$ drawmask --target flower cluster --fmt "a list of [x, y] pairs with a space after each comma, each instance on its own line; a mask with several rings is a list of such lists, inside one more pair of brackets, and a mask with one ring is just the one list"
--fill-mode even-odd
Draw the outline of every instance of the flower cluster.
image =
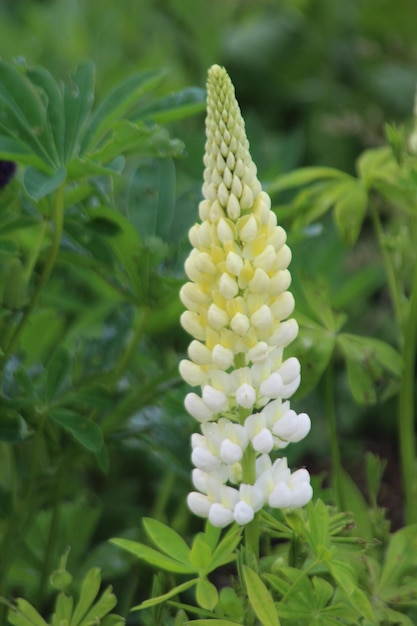
[[294, 299], [288, 288], [292, 279], [288, 270], [291, 257], [284, 229], [279, 226], [268, 195], [263, 191], [250, 155], [243, 121], [231, 81], [224, 68], [214, 65], [209, 71], [207, 86], [206, 142], [203, 199], [199, 206], [200, 221], [190, 229], [189, 237], [193, 248], [185, 263], [185, 270], [190, 281], [181, 288], [180, 297], [186, 309], [181, 318], [182, 325], [194, 338], [188, 349], [189, 359], [180, 362], [180, 372], [187, 384], [201, 389], [201, 393], [190, 392], [185, 399], [186, 410], [201, 423], [201, 433], [192, 435], [193, 482], [196, 490], [188, 495], [188, 505], [195, 514], [208, 518], [213, 525], [222, 527], [233, 521], [246, 525], [266, 503], [271, 507], [294, 508], [302, 506], [312, 497], [309, 474], [304, 468], [291, 473], [284, 457], [272, 462], [270, 453], [302, 439], [310, 431], [310, 419], [305, 413], [297, 414], [288, 401], [300, 384], [300, 365], [295, 357], [283, 359], [284, 348], [297, 336], [298, 328], [295, 319], [288, 319], [294, 309]]

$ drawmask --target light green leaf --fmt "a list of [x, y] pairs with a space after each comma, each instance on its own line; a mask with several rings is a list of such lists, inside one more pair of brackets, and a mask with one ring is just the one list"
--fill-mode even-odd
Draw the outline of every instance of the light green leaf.
[[210, 566], [212, 562], [212, 554], [210, 546], [206, 543], [205, 538], [203, 533], [198, 533], [194, 538], [191, 549], [190, 556], [190, 561], [198, 572], [206, 572]]
[[373, 536], [373, 530], [369, 515], [369, 508], [361, 492], [355, 483], [345, 471], [340, 472], [341, 490], [343, 494], [345, 507], [348, 510], [352, 513], [356, 528], [356, 533], [360, 536], [368, 540], [372, 540]]
[[62, 624], [69, 624], [72, 616], [73, 604], [73, 598], [65, 595], [63, 592], [58, 595], [56, 602], [55, 611], [52, 618], [51, 626], [62, 626]]
[[179, 574], [196, 573], [197, 569], [192, 565], [185, 564], [141, 543], [126, 539], [121, 539], [116, 538], [111, 539], [111, 543], [129, 552], [138, 558], [143, 560], [154, 567]]
[[97, 453], [102, 449], [104, 442], [102, 431], [98, 425], [90, 419], [80, 415], [74, 411], [64, 408], [52, 408], [47, 414], [54, 422], [58, 424], [70, 433], [79, 443], [92, 452]]
[[171, 528], [157, 520], [149, 518], [144, 518], [143, 523], [146, 532], [148, 536], [159, 549], [170, 557], [188, 565], [190, 564], [190, 549], [182, 537]]
[[48, 174], [31, 167], [27, 167], [24, 173], [23, 182], [26, 192], [37, 202], [42, 198], [54, 192], [66, 179], [66, 172], [65, 168], [61, 168], [52, 174]]
[[32, 605], [23, 598], [18, 598], [16, 602], [16, 607], [9, 611], [8, 618], [9, 623], [15, 626], [49, 626]]
[[[117, 604], [117, 599], [115, 595], [112, 591], [112, 587], [108, 586], [104, 591], [101, 596], [98, 600], [90, 609], [86, 615], [84, 616], [82, 624], [85, 624], [85, 626], [93, 626], [97, 624], [97, 620], [99, 620], [112, 610]], [[100, 625], [100, 621], [98, 622]]]
[[139, 605], [132, 607], [131, 611], [134, 611], [146, 609], [161, 603], [182, 592], [187, 590], [196, 584], [200, 579], [196, 578], [185, 582], [173, 588], [168, 592], [164, 594], [147, 600], [143, 602]]
[[414, 568], [417, 561], [417, 524], [413, 524], [399, 530], [392, 535], [386, 552], [384, 564], [378, 587], [380, 593], [384, 596], [393, 587], [397, 586], [401, 579], [407, 571]]
[[137, 103], [140, 96], [147, 92], [159, 83], [165, 73], [160, 70], [147, 70], [128, 77], [116, 86], [99, 105], [92, 114], [91, 119], [82, 142], [81, 154], [90, 151], [97, 145], [98, 141], [110, 131], [115, 121], [123, 116], [133, 105]]
[[342, 239], [347, 246], [352, 247], [356, 242], [359, 236], [366, 213], [368, 198], [365, 188], [361, 181], [354, 180], [350, 187], [336, 203], [334, 209], [335, 222]]
[[263, 626], [279, 626], [280, 622], [274, 601], [267, 588], [257, 573], [248, 567], [244, 565], [244, 576], [246, 588], [251, 606]]
[[320, 180], [332, 178], [345, 178], [346, 174], [343, 172], [334, 168], [326, 167], [315, 167], [307, 167], [299, 169], [280, 175], [276, 180], [271, 182], [266, 185], [266, 190], [270, 195], [293, 188], [302, 186]]
[[196, 597], [198, 605], [204, 609], [212, 611], [214, 610], [218, 602], [219, 596], [216, 588], [214, 584], [210, 582], [207, 578], [200, 578], [196, 586]]
[[372, 188], [375, 178], [379, 178], [383, 177], [385, 168], [393, 162], [393, 158], [391, 148], [387, 146], [371, 149], [366, 151], [361, 154], [356, 163], [356, 167], [360, 177], [364, 184], [366, 189]]
[[70, 626], [78, 626], [81, 621], [86, 615], [96, 598], [100, 588], [101, 582], [101, 574], [100, 569], [96, 567], [89, 570], [82, 583], [80, 592], [80, 596], [71, 619]]
[[329, 515], [328, 510], [324, 503], [319, 499], [313, 504], [309, 503], [307, 510], [308, 520], [308, 526], [305, 531], [310, 546], [314, 553], [319, 559], [323, 558], [323, 553], [328, 547], [330, 542], [329, 529]]
[[242, 527], [237, 525], [231, 527], [223, 537], [220, 542], [214, 550], [211, 558], [210, 571], [222, 566], [235, 560], [234, 552], [240, 543], [242, 535]]
[[357, 587], [356, 575], [352, 567], [348, 564], [339, 560], [334, 559], [326, 563], [326, 565], [341, 591], [350, 598]]

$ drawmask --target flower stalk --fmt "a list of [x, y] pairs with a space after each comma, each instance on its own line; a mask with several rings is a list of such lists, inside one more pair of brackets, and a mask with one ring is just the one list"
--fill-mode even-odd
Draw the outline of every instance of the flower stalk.
[[188, 495], [188, 505], [195, 514], [208, 518], [213, 525], [223, 527], [233, 522], [247, 526], [252, 551], [257, 552], [257, 512], [265, 505], [275, 508], [297, 508], [307, 503], [312, 497], [309, 474], [304, 468], [291, 473], [285, 457], [276, 457], [275, 452], [305, 437], [310, 429], [310, 418], [304, 413], [298, 414], [290, 408], [289, 400], [300, 384], [300, 364], [295, 357], [284, 359], [283, 350], [298, 334], [298, 326], [294, 319], [289, 319], [294, 307], [294, 298], [288, 290], [292, 279], [288, 269], [291, 257], [284, 229], [279, 226], [268, 195], [263, 191], [249, 149], [244, 123], [230, 78], [224, 68], [214, 65], [209, 70], [207, 88], [206, 142], [203, 199], [199, 206], [200, 221], [191, 228], [189, 234], [192, 249], [184, 265], [189, 281], [181, 288], [180, 297], [186, 309], [181, 318], [182, 325], [193, 338], [188, 349], [189, 358], [180, 362], [180, 373], [186, 382], [201, 391], [188, 393], [184, 402], [188, 411], [200, 424], [201, 432], [192, 434], [193, 483], [196, 490]]

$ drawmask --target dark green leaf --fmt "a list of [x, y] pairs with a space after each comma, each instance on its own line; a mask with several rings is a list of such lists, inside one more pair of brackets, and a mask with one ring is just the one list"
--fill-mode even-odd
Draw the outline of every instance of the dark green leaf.
[[15, 443], [25, 440], [29, 435], [28, 428], [26, 423], [22, 416], [15, 411], [6, 407], [2, 407], [0, 410], [0, 441], [4, 441], [10, 443]]
[[164, 98], [157, 100], [140, 112], [140, 119], [151, 119], [156, 122], [164, 124], [179, 120], [203, 112], [205, 108], [206, 93], [204, 89], [193, 87], [189, 87], [177, 93], [171, 94]]
[[64, 157], [65, 163], [70, 162], [73, 156], [79, 153], [81, 142], [81, 134], [94, 100], [94, 63], [88, 62], [80, 65], [73, 76], [71, 86], [66, 85], [64, 91], [65, 130], [64, 137]]
[[68, 385], [71, 375], [72, 363], [70, 355], [68, 351], [65, 347], [59, 347], [53, 355], [48, 364], [47, 371], [46, 389], [45, 389], [47, 403], [56, 398], [57, 398]]
[[68, 409], [60, 408], [55, 408], [50, 410], [48, 414], [51, 419], [73, 435], [73, 436], [82, 446], [97, 454], [103, 446], [103, 435], [99, 426], [93, 421], [78, 414]]
[[47, 69], [43, 67], [38, 67], [28, 71], [28, 76], [35, 85], [42, 90], [46, 98], [46, 111], [47, 121], [54, 143], [59, 164], [64, 162], [64, 145], [65, 123], [63, 100], [63, 95], [57, 83]]
[[92, 114], [90, 122], [82, 143], [81, 153], [89, 151], [97, 145], [98, 141], [110, 131], [115, 121], [120, 118], [138, 101], [139, 97], [147, 91], [153, 88], [161, 79], [164, 73], [160, 70], [147, 70], [129, 77], [116, 86], [99, 105]]
[[17, 138], [4, 136], [0, 136], [0, 159], [5, 160], [11, 160], [23, 165], [30, 165], [44, 171], [50, 171], [44, 160], [43, 160], [23, 142]]

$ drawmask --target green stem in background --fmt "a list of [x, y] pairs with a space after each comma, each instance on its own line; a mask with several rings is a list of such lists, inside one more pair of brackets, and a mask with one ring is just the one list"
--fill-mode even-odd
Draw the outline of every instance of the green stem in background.
[[11, 355], [20, 336], [27, 323], [29, 318], [39, 301], [42, 291], [47, 283], [54, 267], [58, 253], [63, 229], [64, 219], [64, 197], [65, 185], [64, 183], [56, 190], [53, 219], [54, 229], [52, 236], [51, 246], [41, 275], [39, 281], [30, 301], [7, 346], [5, 350], [4, 358], [5, 360]]
[[404, 307], [404, 302], [391, 257], [385, 245], [385, 236], [375, 203], [370, 203], [371, 213], [378, 242], [383, 259], [393, 307], [399, 330], [399, 344], [403, 360], [403, 373], [399, 393], [398, 416], [398, 431], [403, 483], [405, 496], [405, 520], [407, 524], [417, 523], [417, 505], [416, 448], [414, 426], [415, 407], [414, 402], [416, 346], [417, 340], [417, 262], [415, 266], [408, 307]]
[[337, 431], [336, 409], [334, 383], [334, 364], [332, 358], [329, 363], [324, 376], [324, 394], [327, 423], [331, 454], [333, 481], [336, 503], [340, 511], [345, 510], [345, 505], [342, 485], [343, 475], [341, 456]]
[[415, 391], [415, 368], [417, 336], [417, 262], [415, 265], [407, 318], [403, 325], [403, 337], [402, 354], [404, 367], [399, 394], [399, 442], [405, 498], [405, 518], [406, 524], [417, 523], [417, 487], [416, 446], [414, 425], [415, 419], [414, 395]]
[[125, 351], [122, 355], [116, 368], [112, 371], [111, 375], [115, 385], [123, 374], [124, 374], [136, 352], [137, 346], [144, 333], [144, 328], [148, 317], [146, 309], [142, 308], [136, 312], [135, 326], [133, 334], [127, 346]]
[[[401, 333], [402, 321], [403, 317], [402, 310], [402, 300], [391, 256], [385, 244], [385, 236], [379, 214], [374, 201], [370, 198], [369, 204], [370, 208], [371, 216], [381, 254], [382, 255], [389, 289], [395, 317], [400, 334]], [[399, 345], [401, 345], [402, 338], [400, 337]]]

